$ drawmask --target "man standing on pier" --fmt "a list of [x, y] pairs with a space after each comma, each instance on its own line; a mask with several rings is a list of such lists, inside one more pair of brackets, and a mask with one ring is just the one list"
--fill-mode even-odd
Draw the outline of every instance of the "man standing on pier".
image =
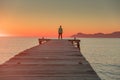
[[58, 39], [62, 39], [63, 30], [61, 24], [58, 30]]

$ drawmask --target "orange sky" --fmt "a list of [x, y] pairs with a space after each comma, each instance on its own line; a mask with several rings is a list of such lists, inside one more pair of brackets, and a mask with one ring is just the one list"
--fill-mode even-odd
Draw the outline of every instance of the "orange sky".
[[92, 0], [50, 0], [52, 1], [46, 0], [11, 0], [13, 1], [7, 0], [4, 3], [4, 0], [1, 0], [0, 3], [0, 36], [4, 35], [21, 36], [36, 36], [53, 37], [57, 37], [57, 30], [60, 24], [62, 26], [64, 30], [64, 35], [65, 37], [70, 36], [79, 32], [88, 33], [98, 33], [96, 32], [110, 33], [116, 31], [120, 31], [120, 15], [119, 17], [120, 9], [119, 11], [120, 5], [120, 1], [116, 0], [102, 0], [100, 1]]

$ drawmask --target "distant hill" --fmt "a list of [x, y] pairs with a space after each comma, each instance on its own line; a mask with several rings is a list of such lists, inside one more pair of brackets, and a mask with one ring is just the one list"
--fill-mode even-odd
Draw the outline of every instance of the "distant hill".
[[101, 33], [90, 34], [78, 33], [71, 36], [71, 37], [75, 37], [88, 38], [120, 38], [120, 31], [118, 31], [111, 33], [107, 34]]

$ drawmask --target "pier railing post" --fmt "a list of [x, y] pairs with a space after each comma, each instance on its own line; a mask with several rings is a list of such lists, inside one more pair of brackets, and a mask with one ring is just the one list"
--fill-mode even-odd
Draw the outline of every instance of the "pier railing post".
[[42, 44], [42, 40], [41, 39], [37, 39], [39, 40], [39, 44]]
[[77, 46], [80, 50], [80, 41], [77, 41]]
[[51, 39], [47, 39], [41, 38], [43, 39], [38, 39], [40, 45], [41, 44], [42, 44], [50, 40]]
[[80, 40], [79, 40], [75, 38], [72, 40], [67, 40], [70, 41], [73, 45], [77, 46], [77, 49], [78, 47], [80, 51]]

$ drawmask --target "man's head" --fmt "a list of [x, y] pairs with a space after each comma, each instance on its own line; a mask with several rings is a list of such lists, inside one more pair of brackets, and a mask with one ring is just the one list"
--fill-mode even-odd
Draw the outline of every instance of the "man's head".
[[62, 27], [60, 24], [60, 29]]

